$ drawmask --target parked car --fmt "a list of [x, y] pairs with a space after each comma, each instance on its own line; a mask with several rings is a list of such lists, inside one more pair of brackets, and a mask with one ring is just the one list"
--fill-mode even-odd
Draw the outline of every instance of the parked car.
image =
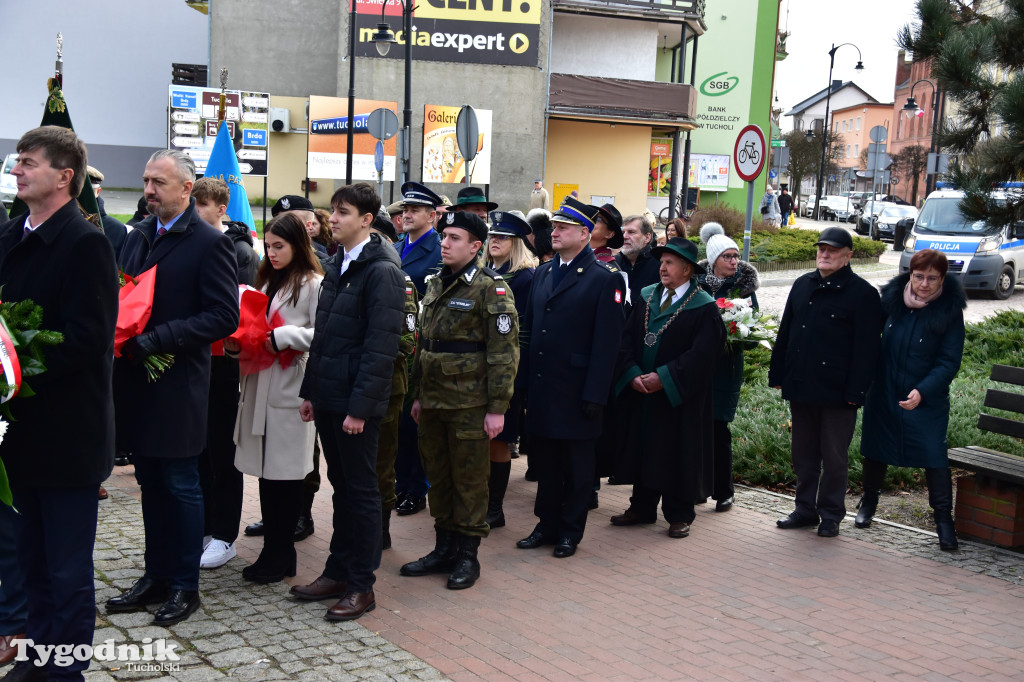
[[919, 213], [915, 207], [907, 205], [886, 205], [879, 214], [870, 229], [870, 238], [875, 241], [893, 241], [897, 223], [901, 220], [907, 218], [917, 221]]
[[17, 163], [18, 153], [11, 153], [6, 156], [0, 169], [0, 200], [7, 209], [10, 208], [17, 193], [17, 185], [16, 178], [10, 172]]
[[858, 216], [855, 226], [855, 231], [859, 234], [868, 236], [871, 232], [871, 227], [878, 215], [887, 207], [895, 206], [895, 204], [875, 200], [877, 201], [870, 201], [864, 206], [862, 211]]
[[819, 218], [823, 220], [838, 220], [846, 223], [855, 210], [853, 203], [848, 197], [837, 195], [822, 195], [822, 210]]

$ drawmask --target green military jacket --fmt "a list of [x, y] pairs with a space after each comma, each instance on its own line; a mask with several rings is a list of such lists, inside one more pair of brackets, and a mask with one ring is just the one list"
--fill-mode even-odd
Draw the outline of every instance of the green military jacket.
[[456, 409], [485, 406], [488, 413], [505, 414], [514, 389], [514, 381], [519, 361], [518, 320], [512, 291], [497, 273], [474, 263], [444, 290], [441, 276], [431, 275], [426, 280], [426, 292], [421, 303], [419, 334], [412, 375], [413, 394], [426, 409]]
[[409, 390], [409, 365], [414, 354], [416, 341], [416, 329], [418, 313], [418, 295], [412, 279], [406, 274], [405, 279], [405, 299], [403, 324], [393, 376], [391, 395], [406, 395]]

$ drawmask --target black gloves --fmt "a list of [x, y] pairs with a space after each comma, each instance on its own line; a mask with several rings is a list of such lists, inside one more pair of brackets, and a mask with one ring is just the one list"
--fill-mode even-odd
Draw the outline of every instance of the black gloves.
[[604, 408], [603, 406], [592, 402], [585, 402], [583, 404], [583, 411], [584, 417], [588, 420], [601, 420], [603, 416]]
[[126, 357], [134, 364], [139, 364], [150, 356], [159, 352], [159, 341], [156, 333], [152, 331], [138, 335], [127, 340], [123, 345], [121, 350], [122, 356]]

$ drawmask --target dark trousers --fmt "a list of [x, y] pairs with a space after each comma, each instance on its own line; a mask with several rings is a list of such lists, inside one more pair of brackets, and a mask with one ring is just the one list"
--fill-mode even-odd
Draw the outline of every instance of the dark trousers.
[[423, 467], [418, 445], [418, 426], [411, 416], [408, 408], [403, 410], [399, 425], [398, 444], [395, 467], [396, 473], [396, 491], [398, 495], [404, 495], [416, 498], [424, 497], [429, 487], [427, 477]]
[[303, 484], [303, 480], [271, 480], [260, 478], [259, 484], [261, 511], [264, 524], [264, 548], [261, 557], [265, 554], [267, 558], [290, 559], [294, 556], [294, 534], [300, 511]]
[[[23, 516], [17, 532], [17, 553], [24, 579], [24, 590], [28, 605], [28, 619], [25, 634], [38, 645], [92, 645], [96, 614], [92, 555], [97, 525], [98, 501], [98, 484], [75, 488], [14, 489], [14, 503]], [[75, 660], [66, 666], [55, 666], [52, 657], [45, 673], [49, 680], [80, 680], [90, 661]]]
[[0, 636], [19, 634], [24, 633], [28, 616], [27, 600], [24, 589], [24, 580], [19, 563], [16, 547], [18, 529], [21, 524], [21, 515], [9, 506], [0, 502]]
[[316, 412], [315, 422], [320, 435], [329, 480], [333, 488], [333, 531], [329, 554], [323, 574], [333, 580], [346, 581], [351, 592], [371, 592], [375, 579], [374, 572], [380, 565], [382, 549], [381, 520], [381, 503], [376, 471], [377, 449], [381, 418], [367, 418], [362, 434], [346, 434], [342, 427], [346, 415]]
[[319, 434], [314, 436], [313, 468], [306, 476], [302, 482], [301, 500], [300, 513], [306, 512], [310, 512], [315, 495], [319, 490], [321, 482], [320, 472], [319, 474], [321, 446]]
[[729, 423], [724, 421], [713, 420], [713, 500], [724, 500], [734, 495], [732, 438]]
[[239, 376], [237, 359], [214, 357], [211, 361], [211, 375], [207, 427], [207, 447], [199, 456], [198, 465], [204, 505], [204, 534], [232, 544], [237, 538], [241, 517], [243, 493], [243, 476], [235, 467], [234, 429], [239, 399]]
[[848, 451], [855, 428], [857, 411], [854, 407], [828, 407], [806, 403], [791, 402], [792, 427], [791, 444], [792, 464], [797, 477], [796, 494], [796, 511], [806, 517], [817, 517], [838, 522], [845, 516], [845, 498], [848, 482]]
[[670, 523], [683, 522], [689, 524], [693, 523], [695, 516], [694, 502], [685, 496], [669, 493], [662, 493], [657, 490], [638, 484], [634, 484], [630, 504], [630, 509], [646, 519], [656, 518], [659, 499], [661, 500], [664, 517]]
[[568, 538], [576, 542], [581, 541], [585, 528], [590, 500], [593, 492], [596, 469], [596, 439], [570, 440], [533, 436], [531, 440], [530, 464], [539, 479], [534, 512], [539, 520], [536, 530], [553, 539]]
[[135, 476], [140, 486], [145, 538], [145, 575], [151, 579], [169, 581], [171, 589], [198, 590], [200, 560], [202, 555], [203, 525], [203, 500], [199, 481], [197, 456], [178, 458], [157, 458], [135, 453]]

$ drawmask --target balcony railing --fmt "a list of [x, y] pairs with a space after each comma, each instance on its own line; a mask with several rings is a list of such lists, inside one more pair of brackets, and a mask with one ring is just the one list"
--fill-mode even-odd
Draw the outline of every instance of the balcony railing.
[[665, 22], [687, 22], [699, 34], [703, 34], [707, 27], [704, 21], [706, 0], [552, 0], [553, 11], [615, 17], [653, 19]]

